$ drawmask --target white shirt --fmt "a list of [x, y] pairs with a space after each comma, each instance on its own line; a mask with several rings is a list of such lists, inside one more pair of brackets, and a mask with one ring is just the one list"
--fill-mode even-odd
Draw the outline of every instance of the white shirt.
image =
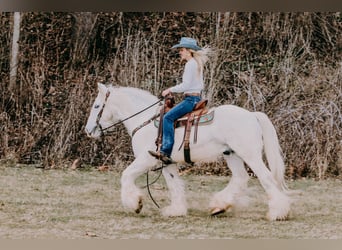
[[198, 66], [196, 60], [192, 57], [190, 60], [186, 62], [183, 75], [182, 78], [182, 83], [170, 88], [171, 92], [178, 93], [179, 93], [183, 92], [184, 94], [189, 93], [200, 93], [203, 89], [204, 85], [203, 76], [203, 71], [199, 72], [198, 70]]

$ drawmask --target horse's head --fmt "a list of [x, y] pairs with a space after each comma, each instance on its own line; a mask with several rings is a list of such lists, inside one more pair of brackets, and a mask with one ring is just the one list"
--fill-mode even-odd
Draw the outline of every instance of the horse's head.
[[114, 123], [113, 117], [114, 111], [108, 108], [108, 100], [111, 92], [110, 92], [109, 88], [104, 85], [105, 84], [98, 83], [98, 94], [92, 106], [88, 120], [85, 129], [85, 131], [89, 137], [97, 138], [103, 135], [104, 131]]

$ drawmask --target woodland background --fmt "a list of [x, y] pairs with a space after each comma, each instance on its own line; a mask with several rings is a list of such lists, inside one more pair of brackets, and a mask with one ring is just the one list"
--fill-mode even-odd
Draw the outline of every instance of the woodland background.
[[[113, 135], [97, 142], [85, 136], [84, 127], [92, 103], [97, 93], [96, 82], [111, 82], [116, 85], [137, 87], [148, 90], [157, 95], [164, 89], [179, 82], [183, 67], [176, 52], [169, 49], [183, 36], [195, 37], [201, 46], [209, 45], [217, 51], [205, 68], [205, 95], [213, 106], [224, 104], [235, 104], [252, 111], [263, 111], [270, 117], [278, 133], [287, 168], [286, 173], [289, 178], [310, 177], [321, 179], [328, 177], [342, 177], [342, 107], [341, 13], [219, 13], [215, 12], [203, 13], [170, 12], [144, 13], [117, 12], [109, 13], [61, 13], [40, 12], [36, 13], [21, 13], [18, 71], [14, 87], [9, 87], [9, 79], [13, 26], [13, 13], [0, 13], [0, 162], [10, 165], [21, 164], [33, 164], [45, 168], [68, 168], [76, 159], [84, 166], [110, 165], [121, 171], [133, 158], [129, 136], [122, 125], [118, 127]], [[221, 174], [228, 174], [223, 162], [198, 167], [197, 172]]]

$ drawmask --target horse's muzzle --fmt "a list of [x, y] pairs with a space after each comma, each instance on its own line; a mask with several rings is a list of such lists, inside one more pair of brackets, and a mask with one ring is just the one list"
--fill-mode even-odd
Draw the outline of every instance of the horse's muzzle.
[[87, 137], [91, 137], [91, 132], [89, 132], [87, 128], [85, 128], [85, 132], [87, 136]]
[[95, 138], [96, 136], [96, 132], [95, 134], [97, 127], [96, 125], [95, 127], [91, 128], [93, 129], [85, 128], [85, 132], [87, 136], [91, 138]]
[[85, 132], [88, 137], [91, 138], [96, 138], [94, 139], [101, 138], [104, 134], [102, 130], [100, 130], [102, 129], [98, 130], [99, 126], [96, 126], [91, 129], [91, 130], [87, 128], [85, 128]]

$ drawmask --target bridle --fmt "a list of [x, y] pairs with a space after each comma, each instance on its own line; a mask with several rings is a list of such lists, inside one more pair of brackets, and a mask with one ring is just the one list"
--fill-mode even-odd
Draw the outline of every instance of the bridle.
[[[109, 126], [105, 128], [104, 129], [100, 123], [100, 120], [102, 116], [107, 101], [110, 95], [110, 91], [108, 90], [106, 94], [105, 100], [100, 111], [99, 112], [96, 119], [96, 127], [93, 129], [99, 128], [101, 132], [100, 137], [110, 134], [110, 131], [107, 131], [110, 129], [132, 118], [151, 108], [156, 105], [160, 103], [164, 98], [164, 97], [159, 98], [156, 102], [143, 109], [132, 115]], [[153, 117], [154, 119], [156, 118], [154, 117]]]
[[104, 134], [104, 130], [108, 129], [109, 128], [103, 129], [102, 126], [99, 121], [100, 121], [101, 118], [106, 104], [108, 98], [110, 94], [110, 91], [107, 91], [104, 103], [103, 103], [102, 107], [97, 116], [96, 121], [96, 125], [95, 130], [98, 127], [99, 128], [101, 132], [100, 136], [102, 137]]

